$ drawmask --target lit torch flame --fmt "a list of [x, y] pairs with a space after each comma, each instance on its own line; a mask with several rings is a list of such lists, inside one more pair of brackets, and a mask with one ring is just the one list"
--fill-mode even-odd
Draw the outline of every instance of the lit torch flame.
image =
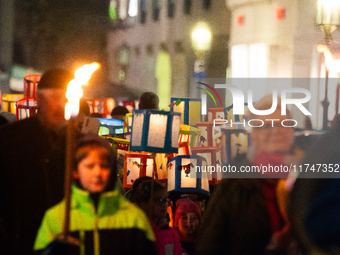
[[317, 50], [322, 53], [324, 54], [325, 60], [325, 64], [327, 69], [331, 71], [336, 73], [340, 73], [340, 59], [333, 59], [332, 56], [331, 52], [330, 52], [328, 47], [324, 45], [320, 44], [317, 46]]
[[75, 117], [78, 115], [79, 111], [79, 101], [80, 99], [83, 95], [82, 85], [86, 85], [89, 79], [90, 79], [93, 72], [100, 68], [100, 64], [95, 62], [90, 64], [82, 66], [75, 71], [75, 79], [71, 80], [68, 84], [66, 95], [67, 100], [68, 98], [68, 103], [66, 103], [65, 108], [65, 119], [70, 119], [71, 117]]

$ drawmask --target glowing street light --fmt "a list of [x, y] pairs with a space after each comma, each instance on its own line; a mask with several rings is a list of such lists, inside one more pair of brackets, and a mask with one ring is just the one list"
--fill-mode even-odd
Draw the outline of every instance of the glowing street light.
[[332, 41], [332, 37], [331, 35], [334, 30], [339, 26], [340, 22], [340, 1], [338, 0], [318, 0], [317, 13], [316, 22], [320, 29], [325, 32], [325, 41], [328, 42]]
[[192, 38], [192, 46], [196, 55], [199, 61], [200, 60], [204, 60], [204, 55], [206, 51], [210, 49], [211, 41], [211, 33], [209, 28], [206, 23], [202, 22], [199, 22], [193, 31], [191, 36]]

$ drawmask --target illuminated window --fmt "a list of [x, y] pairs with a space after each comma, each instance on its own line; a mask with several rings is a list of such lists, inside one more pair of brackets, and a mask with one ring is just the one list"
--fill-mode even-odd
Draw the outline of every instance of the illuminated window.
[[124, 20], [127, 16], [127, 7], [128, 3], [127, 0], [120, 0], [119, 3], [119, 14], [118, 12], [119, 19], [120, 19]]
[[[248, 44], [235, 45], [232, 47], [231, 54], [231, 58], [232, 78], [267, 78], [267, 66], [266, 43]], [[235, 85], [242, 89], [246, 89], [251, 88], [256, 85], [256, 90], [253, 90], [253, 96], [255, 101], [258, 100], [265, 95], [267, 85], [263, 83], [260, 88], [257, 82], [256, 84], [256, 79], [249, 79], [247, 83], [243, 82], [245, 79], [235, 79]]]
[[140, 3], [140, 23], [144, 24], [146, 22], [147, 10], [146, 0], [141, 0]]
[[189, 15], [191, 11], [192, 0], [184, 0], [184, 3], [183, 8], [184, 14]]
[[129, 6], [128, 15], [131, 17], [136, 17], [138, 13], [138, 0], [130, 0], [129, 2]]
[[154, 0], [152, 1], [153, 15], [153, 20], [155, 21], [159, 20], [160, 9], [161, 1], [159, 0]]
[[111, 20], [116, 20], [117, 18], [117, 0], [110, 0], [109, 12], [109, 16]]
[[248, 44], [234, 45], [232, 48], [231, 54], [232, 68], [232, 78], [245, 78], [249, 77], [254, 78], [263, 78], [267, 77], [267, 64], [266, 47], [266, 43], [259, 43], [255, 44], [246, 45]]
[[168, 0], [168, 16], [169, 18], [173, 18], [174, 17], [175, 9], [175, 0]]

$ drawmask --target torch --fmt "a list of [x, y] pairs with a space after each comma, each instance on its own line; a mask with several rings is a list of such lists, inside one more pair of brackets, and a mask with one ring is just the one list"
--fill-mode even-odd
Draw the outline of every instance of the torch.
[[91, 77], [92, 73], [97, 70], [101, 66], [96, 62], [91, 64], [85, 65], [79, 68], [75, 72], [75, 79], [69, 82], [67, 88], [66, 97], [68, 101], [65, 106], [65, 119], [69, 120], [68, 122], [66, 140], [66, 149], [65, 172], [64, 194], [65, 206], [65, 215], [62, 235], [65, 241], [69, 235], [70, 213], [71, 195], [72, 176], [73, 164], [73, 156], [76, 139], [77, 129], [77, 118], [79, 111], [79, 99], [83, 96], [82, 85], [86, 85], [88, 81]]

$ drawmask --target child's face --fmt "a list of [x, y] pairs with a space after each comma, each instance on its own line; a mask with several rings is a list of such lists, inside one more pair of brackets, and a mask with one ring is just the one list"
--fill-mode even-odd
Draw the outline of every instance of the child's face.
[[189, 236], [194, 234], [196, 230], [199, 223], [199, 219], [197, 217], [195, 213], [189, 212], [190, 213], [183, 214], [178, 221], [178, 228], [181, 235], [185, 236]]
[[168, 207], [167, 200], [167, 194], [166, 190], [158, 190], [158, 191], [154, 193], [153, 197], [154, 198], [149, 201], [149, 204], [153, 218], [162, 218], [166, 216], [167, 210], [167, 205]]
[[92, 193], [102, 192], [106, 186], [108, 182], [110, 175], [111, 169], [107, 161], [107, 152], [105, 148], [95, 147], [97, 148], [90, 149], [87, 156], [82, 160], [78, 164], [77, 170], [74, 174], [74, 177], [80, 181], [80, 183], [84, 189]]

